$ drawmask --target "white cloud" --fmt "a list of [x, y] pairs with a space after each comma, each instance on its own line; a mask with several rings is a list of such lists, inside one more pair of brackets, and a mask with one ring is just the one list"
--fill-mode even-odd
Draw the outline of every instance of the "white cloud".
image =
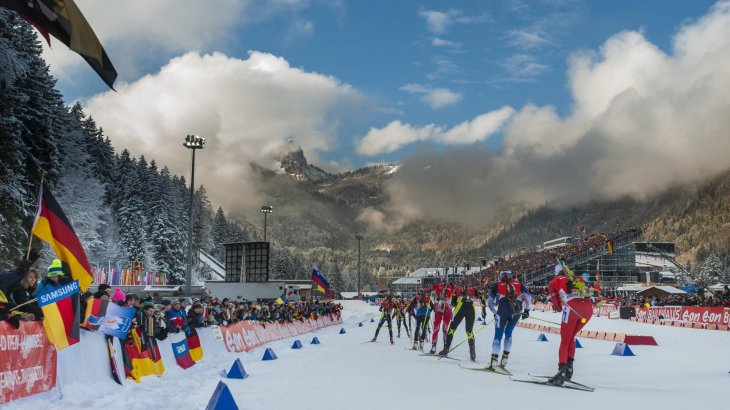
[[[674, 186], [695, 186], [701, 181], [728, 170], [730, 107], [727, 91], [730, 87], [730, 0], [716, 3], [708, 14], [681, 27], [673, 38], [671, 52], [665, 52], [647, 40], [641, 32], [627, 31], [614, 34], [597, 50], [575, 52], [569, 60], [568, 85], [573, 100], [572, 111], [562, 117], [553, 106], [528, 104], [511, 117], [504, 126], [503, 148], [495, 152], [472, 147], [415, 155], [404, 161], [388, 190], [390, 201], [381, 207], [380, 224], [422, 216], [473, 223], [489, 221], [507, 208], [540, 206], [546, 203], [556, 206], [573, 206], [590, 201], [624, 197], [645, 198]], [[453, 213], [453, 198], [461, 198], [460, 213]], [[432, 139], [445, 138], [440, 129], [432, 132]], [[434, 196], [432, 192], [446, 192], [450, 195]], [[400, 215], [400, 207], [408, 210], [407, 215]], [[413, 132], [421, 128], [409, 125]]]
[[431, 108], [436, 109], [441, 108], [455, 104], [460, 101], [462, 97], [461, 93], [454, 92], [446, 88], [437, 88], [428, 91], [423, 97], [423, 99]]
[[539, 62], [536, 56], [528, 54], [513, 54], [498, 63], [501, 67], [503, 71], [498, 77], [491, 81], [495, 83], [514, 82], [533, 82], [541, 75], [550, 70], [548, 65]]
[[252, 160], [264, 165], [273, 164], [273, 157], [287, 148], [287, 139], [294, 139], [312, 157], [337, 146], [337, 131], [340, 123], [357, 114], [368, 102], [358, 91], [334, 78], [291, 67], [285, 59], [261, 52], [251, 52], [246, 60], [227, 57], [219, 53], [208, 55], [189, 53], [172, 60], [157, 73], [146, 76], [131, 84], [119, 86], [118, 92], [102, 93], [87, 102], [87, 111], [113, 140], [116, 147], [127, 147], [135, 154], [145, 154], [149, 160], [153, 157], [161, 164], [166, 164], [177, 174], [186, 175], [189, 170], [188, 154], [180, 143], [186, 134], [199, 134], [209, 139], [206, 148], [199, 154], [196, 166], [202, 182], [208, 187], [212, 197], [233, 209], [238, 208], [256, 200], [256, 192], [249, 177], [249, 164]]
[[313, 22], [306, 20], [296, 20], [290, 27], [287, 33], [286, 40], [290, 43], [297, 40], [304, 38], [311, 38], [314, 34], [315, 27]]
[[461, 93], [454, 92], [446, 88], [432, 88], [419, 84], [410, 83], [400, 87], [400, 90], [416, 94], [423, 94], [421, 100], [434, 109], [442, 108], [444, 107], [455, 104], [463, 98]]
[[450, 9], [445, 12], [421, 9], [418, 14], [425, 20], [427, 28], [432, 34], [441, 34], [448, 30], [449, 27], [458, 24], [476, 24], [485, 22], [489, 20], [489, 16], [485, 15], [477, 15], [473, 16], [465, 15], [461, 10], [455, 9]]
[[508, 106], [504, 106], [499, 109], [482, 114], [469, 121], [466, 121], [450, 129], [439, 137], [439, 141], [451, 144], [467, 144], [481, 141], [499, 131], [516, 112], [513, 108]]
[[485, 113], [469, 121], [464, 122], [452, 128], [448, 129], [433, 124], [429, 124], [422, 127], [415, 127], [397, 120], [391, 122], [383, 128], [371, 128], [358, 144], [358, 154], [372, 156], [383, 153], [390, 153], [410, 143], [421, 141], [431, 141], [449, 144], [467, 144], [485, 140], [500, 130], [508, 119], [513, 115], [514, 111], [511, 107], [505, 106], [497, 110]]
[[[203, 51], [226, 40], [232, 28], [243, 21], [243, 12], [250, 4], [250, 0], [222, 0], [211, 3], [194, 0], [129, 0], [122, 2], [111, 2], [95, 0], [77, 0], [76, 2], [103, 45], [121, 76], [135, 76], [139, 74], [137, 66], [142, 60], [161, 53], [170, 55], [186, 51]], [[73, 82], [70, 70], [85, 64], [84, 60], [57, 41], [52, 40], [53, 50], [44, 45], [44, 58], [50, 65], [53, 74]]]
[[428, 30], [434, 33], [439, 34], [444, 32], [453, 22], [451, 17], [446, 13], [437, 11], [429, 10], [421, 10], [419, 13], [420, 16], [426, 20]]
[[432, 40], [432, 45], [436, 47], [445, 47], [455, 49], [460, 49], [462, 46], [462, 44], [458, 42], [455, 42], [443, 39], [438, 37], [434, 37]]
[[518, 29], [520, 30], [510, 30], [505, 34], [505, 38], [509, 46], [516, 48], [528, 50], [538, 48], [549, 46], [554, 46], [555, 44], [548, 33], [538, 30]]

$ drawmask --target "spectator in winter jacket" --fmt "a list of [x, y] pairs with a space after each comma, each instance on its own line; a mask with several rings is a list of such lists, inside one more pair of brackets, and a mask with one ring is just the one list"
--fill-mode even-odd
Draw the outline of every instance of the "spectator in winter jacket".
[[13, 290], [11, 294], [11, 300], [16, 305], [22, 305], [17, 310], [21, 312], [33, 314], [35, 320], [42, 320], [43, 316], [42, 312], [37, 302], [30, 302], [33, 298], [33, 293], [35, 292], [38, 282], [39, 272], [35, 269], [31, 268], [20, 282], [20, 286]]
[[58, 259], [54, 259], [48, 268], [46, 279], [41, 282], [34, 295], [37, 296], [48, 292], [58, 288], [65, 284], [69, 283], [71, 281], [69, 277], [67, 277], [63, 270], [62, 262]]
[[181, 307], [181, 303], [178, 301], [173, 301], [171, 309], [167, 311], [165, 318], [166, 318], [166, 324], [168, 324], [168, 332], [178, 333], [182, 329], [185, 327], [186, 317], [186, 313]]
[[0, 321], [7, 321], [17, 330], [20, 326], [20, 321], [31, 321], [35, 319], [33, 313], [25, 313], [18, 310], [12, 310], [14, 306], [9, 300], [6, 296], [4, 292], [0, 290]]
[[7, 297], [17, 286], [18, 288], [20, 282], [25, 276], [27, 272], [32, 266], [38, 258], [40, 253], [34, 248], [29, 255], [29, 259], [20, 261], [15, 269], [11, 271], [7, 271], [0, 270], [0, 292], [3, 292]]
[[205, 326], [205, 322], [203, 316], [203, 306], [198, 303], [194, 303], [191, 307], [187, 314], [187, 318], [186, 323], [188, 327], [195, 328], [200, 328]]

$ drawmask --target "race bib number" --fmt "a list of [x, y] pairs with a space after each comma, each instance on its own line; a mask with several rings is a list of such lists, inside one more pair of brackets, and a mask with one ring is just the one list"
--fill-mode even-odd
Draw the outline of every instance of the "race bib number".
[[564, 323], [568, 323], [570, 310], [569, 306], [567, 305], [568, 304], [564, 305], [562, 313], [562, 322]]

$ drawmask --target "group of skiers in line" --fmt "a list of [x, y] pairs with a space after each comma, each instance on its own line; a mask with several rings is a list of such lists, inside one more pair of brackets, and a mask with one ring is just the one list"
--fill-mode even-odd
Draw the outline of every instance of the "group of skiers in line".
[[[511, 350], [513, 332], [520, 319], [529, 319], [531, 304], [531, 294], [510, 271], [501, 271], [498, 276], [498, 280], [480, 289], [476, 286], [461, 285], [453, 282], [440, 282], [424, 290], [409, 301], [399, 297], [386, 296], [380, 307], [381, 316], [372, 342], [376, 341], [382, 325], [387, 324], [392, 345], [393, 341], [392, 318], [397, 320], [397, 338], [401, 333], [401, 323], [412, 341], [412, 349], [422, 351], [431, 317], [433, 312], [433, 327], [430, 354], [444, 357], [449, 354], [456, 329], [464, 321], [471, 362], [476, 362], [475, 337], [473, 328], [477, 310], [476, 301], [480, 301], [482, 322], [487, 326], [487, 308], [493, 314], [494, 332], [491, 356], [487, 370], [506, 369]], [[585, 325], [592, 314], [592, 304], [591, 293], [581, 278], [574, 275], [561, 262], [555, 265], [556, 276], [548, 284], [550, 299], [554, 309], [562, 312], [558, 373], [548, 381], [559, 386], [572, 379], [575, 350], [575, 336]], [[438, 334], [441, 329], [444, 347], [437, 353]], [[409, 334], [409, 324], [413, 333]]]

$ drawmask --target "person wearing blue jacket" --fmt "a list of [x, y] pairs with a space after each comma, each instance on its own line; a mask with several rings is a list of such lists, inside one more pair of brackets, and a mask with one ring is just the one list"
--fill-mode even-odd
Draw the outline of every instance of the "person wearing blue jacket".
[[[528, 290], [523, 287], [510, 271], [502, 271], [500, 275], [500, 280], [492, 286], [488, 301], [489, 308], [494, 315], [495, 333], [490, 364], [488, 370], [495, 370], [495, 364], [505, 371], [512, 344], [512, 333], [520, 318], [528, 318], [531, 305], [531, 296]], [[499, 352], [502, 351], [502, 357], [499, 361]], [[502, 341], [504, 337], [504, 344], [502, 350]]]
[[423, 350], [423, 346], [426, 336], [427, 320], [428, 322], [433, 307], [429, 298], [425, 295], [420, 295], [415, 310], [415, 316], [416, 322], [415, 326], [413, 344], [412, 349], [417, 350]]

